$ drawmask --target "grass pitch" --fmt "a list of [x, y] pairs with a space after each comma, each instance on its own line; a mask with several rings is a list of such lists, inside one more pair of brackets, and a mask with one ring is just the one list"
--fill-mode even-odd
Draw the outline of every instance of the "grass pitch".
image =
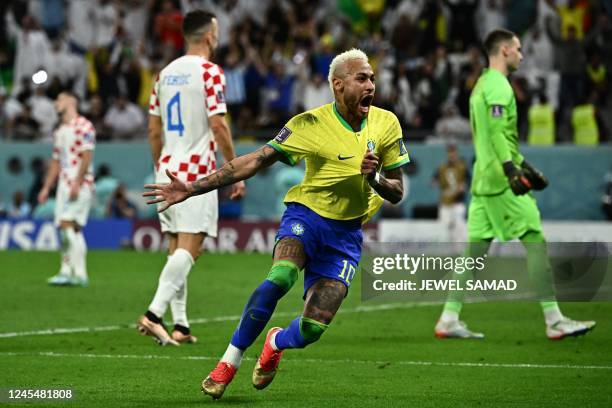
[[[38, 403], [34, 406], [104, 407], [125, 406], [267, 406], [272, 407], [313, 406], [514, 407], [612, 406], [612, 303], [563, 303], [562, 310], [573, 318], [598, 320], [598, 327], [585, 337], [553, 342], [546, 339], [539, 307], [533, 303], [494, 303], [465, 305], [463, 317], [475, 329], [487, 333], [485, 341], [435, 340], [432, 330], [442, 306], [361, 303], [358, 275], [340, 313], [321, 340], [304, 350], [287, 350], [274, 383], [262, 392], [254, 389], [249, 381], [264, 335], [248, 350], [240, 371], [221, 400], [214, 402], [200, 392], [200, 381], [213, 367], [225, 349], [249, 294], [265, 276], [271, 261], [268, 255], [204, 255], [196, 264], [189, 277], [188, 313], [200, 343], [176, 348], [156, 346], [150, 338], [140, 336], [133, 326], [138, 316], [144, 312], [153, 296], [165, 254], [90, 251], [88, 258], [91, 283], [88, 288], [48, 287], [45, 280], [58, 270], [59, 254], [9, 251], [0, 253], [0, 388], [74, 388], [75, 401]], [[302, 281], [281, 301], [270, 325], [286, 326], [301, 310]], [[26, 405], [12, 402], [8, 406]]]

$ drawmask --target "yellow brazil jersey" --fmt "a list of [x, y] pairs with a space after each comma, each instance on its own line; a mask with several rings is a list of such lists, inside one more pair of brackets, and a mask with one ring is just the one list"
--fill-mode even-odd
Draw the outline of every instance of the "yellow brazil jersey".
[[294, 165], [305, 158], [306, 168], [304, 178], [301, 183], [292, 187], [285, 196], [285, 203], [294, 202], [301, 203], [323, 217], [338, 220], [347, 220], [359, 218], [370, 218], [382, 204], [382, 200], [370, 186], [360, 171], [362, 159], [369, 148], [381, 159], [381, 170], [391, 170], [409, 162], [409, 156], [402, 140], [402, 131], [397, 118], [392, 112], [371, 106], [368, 117], [363, 122], [359, 131], [355, 132], [339, 114], [334, 102], [294, 116], [268, 145], [283, 154], [286, 164]]

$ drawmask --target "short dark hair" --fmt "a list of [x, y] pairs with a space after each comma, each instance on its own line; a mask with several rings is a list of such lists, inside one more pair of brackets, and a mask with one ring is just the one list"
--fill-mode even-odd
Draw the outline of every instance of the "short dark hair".
[[487, 54], [489, 56], [496, 54], [498, 52], [500, 44], [504, 42], [511, 41], [515, 37], [519, 38], [514, 32], [504, 29], [496, 29], [489, 33], [486, 38], [484, 42], [484, 47]]
[[216, 18], [215, 14], [211, 12], [203, 10], [197, 9], [199, 10], [193, 10], [186, 14], [183, 20], [182, 27], [183, 34], [185, 38], [193, 37], [193, 35], [207, 26], [211, 24], [213, 18]]

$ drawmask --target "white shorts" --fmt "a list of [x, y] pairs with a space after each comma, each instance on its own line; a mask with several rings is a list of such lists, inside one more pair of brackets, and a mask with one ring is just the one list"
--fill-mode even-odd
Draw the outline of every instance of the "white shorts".
[[57, 189], [55, 207], [55, 214], [54, 221], [56, 225], [59, 225], [61, 221], [72, 221], [82, 227], [86, 225], [89, 213], [92, 203], [92, 189], [91, 185], [84, 183], [81, 186], [77, 199], [73, 201], [69, 200], [69, 188], [68, 183], [60, 182]]
[[170, 207], [163, 212], [159, 214], [160, 223], [162, 232], [176, 233], [180, 232], [189, 233], [204, 233], [211, 237], [217, 237], [218, 207], [218, 198], [217, 191], [213, 191], [206, 194], [193, 197]]

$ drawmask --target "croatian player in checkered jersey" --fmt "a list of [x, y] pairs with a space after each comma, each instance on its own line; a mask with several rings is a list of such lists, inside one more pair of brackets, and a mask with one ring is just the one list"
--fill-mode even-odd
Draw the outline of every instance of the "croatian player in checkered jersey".
[[[208, 175], [216, 170], [215, 152], [217, 143], [224, 158], [229, 163], [235, 156], [230, 129], [224, 116], [227, 111], [224, 96], [225, 77], [221, 68], [210, 61], [218, 42], [218, 26], [214, 14], [200, 10], [194, 10], [186, 15], [183, 21], [183, 32], [187, 45], [186, 55], [175, 60], [163, 69], [158, 76], [152, 92], [149, 113], [149, 140], [156, 169], [156, 182], [169, 182], [166, 169], [186, 183]], [[138, 320], [138, 330], [143, 334], [152, 336], [161, 345], [197, 342], [190, 331], [186, 311], [187, 277], [200, 252], [205, 236], [217, 237], [218, 200], [216, 191], [180, 204], [160, 214], [161, 229], [168, 237], [169, 255], [160, 276], [157, 291], [146, 313]], [[168, 334], [161, 320], [169, 306], [171, 310], [174, 323], [172, 335]], [[241, 181], [234, 184], [231, 199], [240, 199], [245, 193], [245, 183]]]
[[47, 281], [52, 285], [65, 285], [88, 286], [88, 278], [86, 264], [86, 242], [82, 233], [82, 229], [86, 224], [91, 205], [94, 179], [92, 161], [95, 144], [95, 131], [92, 123], [79, 114], [77, 108], [78, 102], [76, 96], [66, 91], [59, 94], [55, 102], [55, 107], [60, 117], [61, 122], [54, 134], [54, 141], [52, 158], [44, 184], [38, 196], [38, 201], [42, 204], [47, 200], [50, 190], [59, 178], [55, 208], [55, 224], [60, 228], [62, 245], [62, 256], [60, 272]]

